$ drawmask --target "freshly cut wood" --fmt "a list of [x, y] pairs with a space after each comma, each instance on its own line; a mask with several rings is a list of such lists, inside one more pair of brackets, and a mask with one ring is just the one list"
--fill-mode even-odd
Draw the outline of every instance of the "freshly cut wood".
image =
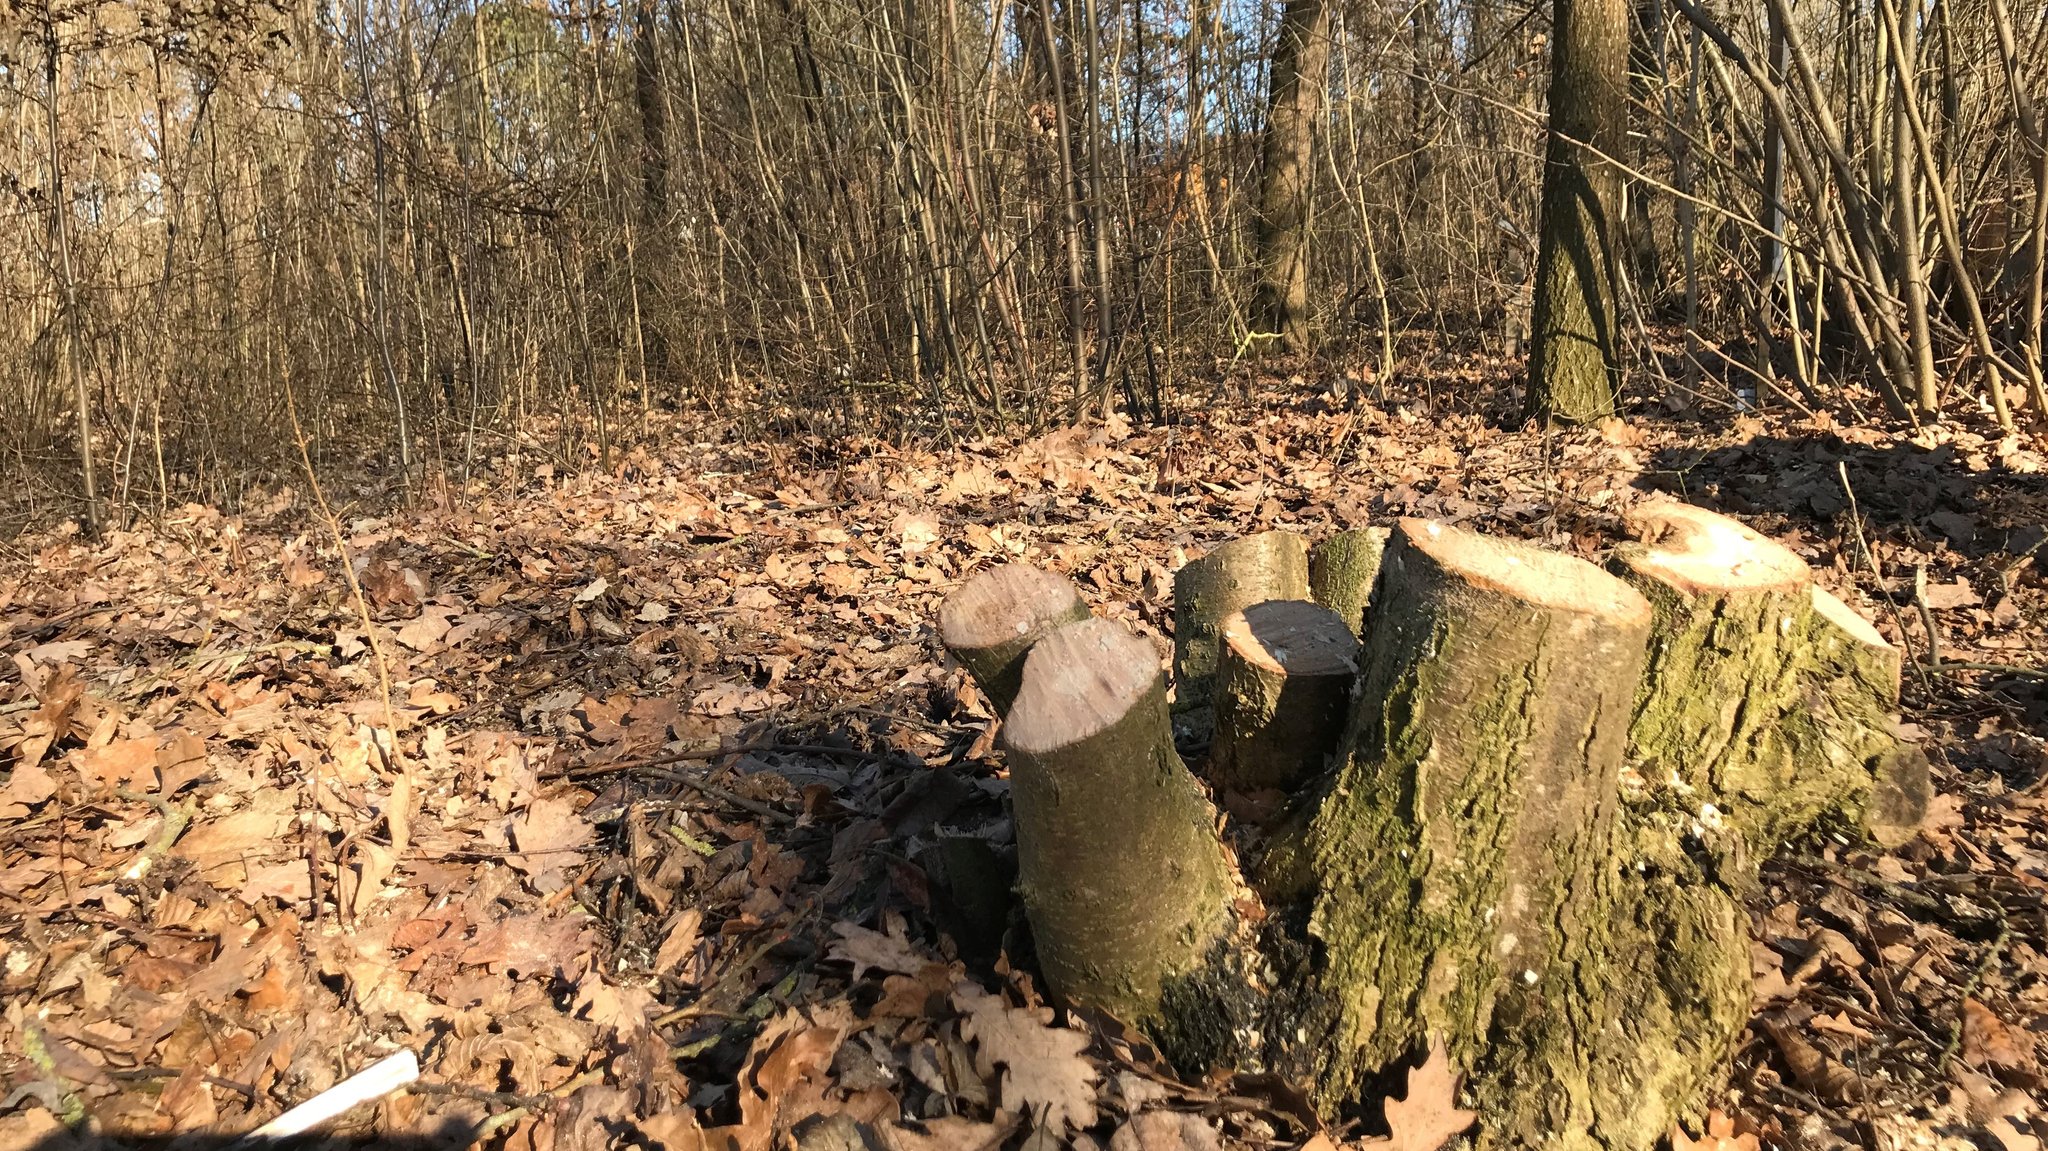
[[1489, 1140], [1544, 1146], [1550, 1135], [1527, 1115], [1538, 1098], [1578, 1115], [1606, 1115], [1635, 1101], [1597, 1093], [1584, 1070], [1592, 1057], [1564, 1031], [1541, 1030], [1534, 1045], [1492, 1045], [1495, 1024], [1553, 1012], [1561, 1019], [1587, 1022], [1604, 1011], [1572, 987], [1573, 972], [1607, 961], [1601, 889], [1612, 872], [1614, 794], [1652, 617], [1650, 605], [1623, 581], [1582, 560], [1425, 521], [1403, 520], [1389, 542], [1367, 630], [1355, 714], [1317, 815], [1306, 827], [1311, 930], [1322, 951], [1320, 983], [1329, 1011], [1302, 1043], [1320, 1098], [1327, 1104], [1355, 1097], [1366, 1078], [1441, 1032], [1487, 1106]]
[[1215, 695], [1216, 725], [1210, 764], [1211, 782], [1242, 792], [1262, 788], [1288, 789], [1320, 773], [1341, 736], [1357, 671], [1358, 642], [1335, 611], [1303, 600], [1281, 600], [1252, 605], [1232, 615], [1224, 624]]
[[1391, 530], [1384, 526], [1338, 532], [1309, 550], [1309, 586], [1313, 600], [1337, 613], [1354, 636], [1363, 636], [1364, 618]]
[[1090, 613], [1077, 588], [1066, 578], [1026, 564], [1007, 564], [980, 572], [955, 591], [940, 607], [940, 640], [974, 679], [999, 716], [1007, 713], [1018, 691], [1028, 650], [1043, 636], [1063, 626], [1087, 619]]
[[1051, 632], [1027, 656], [1020, 689], [1004, 726], [1019, 850], [1019, 888], [1046, 978], [1057, 995], [1140, 1021], [1156, 1019], [1163, 986], [1194, 969], [1227, 924], [1231, 872], [1207, 802], [1174, 748], [1160, 660], [1151, 645], [1115, 621], [1091, 619]]
[[1175, 626], [1174, 680], [1177, 706], [1184, 709], [1208, 703], [1218, 660], [1220, 634], [1224, 621], [1240, 609], [1269, 600], [1298, 600], [1308, 598], [1306, 542], [1296, 533], [1274, 530], [1228, 542], [1181, 568], [1174, 576]]

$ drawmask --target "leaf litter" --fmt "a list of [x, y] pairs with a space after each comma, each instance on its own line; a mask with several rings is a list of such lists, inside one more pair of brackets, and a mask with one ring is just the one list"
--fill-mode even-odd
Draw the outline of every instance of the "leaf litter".
[[514, 450], [460, 496], [344, 519], [345, 557], [290, 487], [249, 495], [236, 513], [191, 505], [92, 543], [63, 528], [24, 538], [0, 571], [0, 942], [0, 1145], [21, 1145], [73, 1122], [124, 1139], [244, 1132], [403, 1046], [421, 1055], [422, 1083], [335, 1126], [358, 1140], [464, 1127], [492, 1147], [865, 1148], [1394, 1146], [1421, 1151], [1462, 1138], [1471, 1120], [1440, 1050], [1361, 1125], [1318, 1131], [1281, 1086], [1250, 1077], [1188, 1084], [1111, 1021], [1056, 1012], [1029, 975], [1028, 933], [1010, 895], [1006, 786], [985, 701], [940, 655], [930, 626], [943, 595], [978, 567], [1021, 558], [1073, 576], [1100, 612], [1164, 639], [1172, 570], [1217, 541], [1276, 526], [1317, 534], [1401, 515], [1435, 516], [1597, 557], [1636, 498], [1666, 490], [1739, 515], [1795, 549], [1896, 643], [1966, 669], [1907, 674], [1908, 730], [1935, 758], [1943, 792], [1917, 838], [1889, 854], [1837, 839], [1801, 845], [1769, 870], [1755, 910], [1757, 1020], [1734, 1053], [1731, 1086], [1673, 1147], [2040, 1146], [2040, 1035], [2048, 1028], [2045, 698], [2026, 665], [2042, 651], [2048, 502], [2039, 442], [1951, 428], [1896, 436], [1811, 420], [1652, 417], [1544, 437], [1419, 399], [1388, 406], [1266, 382], [1245, 404], [1214, 404], [1157, 429], [1110, 422], [935, 451], [799, 434], [765, 447], [668, 427], [605, 474], [564, 475]]

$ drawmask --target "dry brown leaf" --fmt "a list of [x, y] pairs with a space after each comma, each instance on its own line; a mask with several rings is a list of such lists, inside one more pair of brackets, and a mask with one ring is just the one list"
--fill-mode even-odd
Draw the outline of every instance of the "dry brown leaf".
[[1672, 1151], [1759, 1151], [1759, 1139], [1754, 1133], [1744, 1132], [1738, 1133], [1735, 1119], [1715, 1108], [1708, 1113], [1704, 1133], [1697, 1139], [1690, 1138], [1679, 1126], [1674, 1126], [1670, 1135]]
[[876, 1133], [884, 1151], [992, 1151], [1001, 1146], [1018, 1125], [1018, 1118], [1009, 1112], [998, 1112], [994, 1122], [984, 1123], [968, 1118], [952, 1116], [926, 1120], [922, 1123], [923, 1132], [897, 1123], [881, 1127]]
[[852, 1028], [851, 1008], [841, 1003], [813, 1013], [813, 1019], [792, 1008], [770, 1022], [755, 1039], [746, 1069], [740, 1074], [740, 1124], [705, 1132], [709, 1135], [728, 1134], [738, 1151], [764, 1151], [776, 1134], [822, 1109], [823, 1080], [841, 1041]]
[[1389, 1147], [1396, 1151], [1434, 1151], [1473, 1125], [1477, 1113], [1460, 1109], [1456, 1101], [1459, 1073], [1452, 1064], [1441, 1036], [1433, 1036], [1429, 1055], [1422, 1065], [1408, 1072], [1404, 1099], [1398, 1100], [1388, 1097], [1384, 1099], [1384, 1114], [1391, 1134], [1386, 1139], [1366, 1141], [1372, 1145]]
[[680, 963], [695, 950], [700, 939], [703, 912], [695, 907], [688, 907], [679, 912], [658, 948], [653, 967], [656, 974], [672, 974]]
[[1965, 1062], [1971, 1065], [1996, 1067], [2008, 1070], [2029, 1070], [2034, 1064], [2028, 1045], [2016, 1040], [2007, 1025], [1985, 1005], [1973, 998], [1965, 998], [1962, 1005], [1963, 1024], [1960, 1049]]
[[965, 981], [955, 988], [953, 1002], [964, 1014], [962, 1034], [977, 1043], [983, 1060], [1002, 1068], [1000, 1095], [1003, 1107], [1030, 1113], [1041, 1127], [1052, 1132], [1090, 1127], [1096, 1122], [1095, 1085], [1100, 1076], [1093, 1064], [1082, 1055], [1090, 1042], [1085, 1034], [1048, 1025], [1029, 1010], [1009, 1007], [1000, 999]]
[[1986, 1124], [1986, 1130], [1996, 1139], [2003, 1151], [2041, 1151], [2042, 1141], [2013, 1118], [2000, 1116]]
[[580, 804], [567, 797], [536, 799], [511, 825], [511, 838], [520, 853], [506, 858], [509, 865], [527, 874], [532, 874], [579, 865], [583, 860], [579, 849], [592, 841], [596, 829], [580, 814]]
[[651, 1019], [658, 1013], [658, 1004], [652, 992], [644, 986], [610, 984], [593, 971], [578, 982], [578, 993], [571, 1010], [574, 1014], [615, 1032], [629, 1044], [648, 1031]]
[[840, 938], [830, 945], [828, 955], [853, 964], [855, 981], [864, 978], [867, 972], [877, 970], [896, 975], [916, 974], [933, 958], [908, 939], [901, 918], [892, 917], [885, 925], [887, 932], [879, 932], [847, 922], [836, 923], [832, 930]]
[[1108, 1151], [1220, 1151], [1221, 1144], [1218, 1130], [1201, 1115], [1162, 1110], [1150, 1110], [1134, 1116], [1113, 1134]]
[[1774, 1042], [1801, 1085], [1818, 1095], [1836, 1102], [1853, 1102], [1861, 1097], [1860, 1083], [1853, 1071], [1825, 1054], [1822, 1050], [1801, 1036], [1789, 1025], [1780, 1020], [1766, 1018], [1758, 1022]]

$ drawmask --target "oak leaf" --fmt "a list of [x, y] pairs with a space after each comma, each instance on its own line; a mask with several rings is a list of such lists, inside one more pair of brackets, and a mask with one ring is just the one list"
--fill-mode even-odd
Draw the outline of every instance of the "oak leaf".
[[847, 922], [835, 923], [833, 930], [840, 938], [830, 945], [829, 956], [852, 963], [855, 981], [863, 979], [868, 971], [879, 970], [889, 974], [908, 975], [918, 973], [931, 959], [906, 937], [904, 923], [893, 916], [886, 925], [887, 933], [879, 932]]
[[1039, 1120], [1038, 1125], [1052, 1132], [1091, 1127], [1096, 1121], [1095, 1086], [1099, 1076], [1093, 1064], [1082, 1055], [1090, 1040], [1081, 1033], [1048, 1025], [1030, 1010], [1008, 1007], [1000, 998], [964, 981], [954, 991], [953, 1002], [964, 1014], [962, 1034], [977, 1043], [984, 1062], [1001, 1067], [1000, 1094], [1003, 1107], [1026, 1112]]
[[1390, 1147], [1395, 1151], [1434, 1151], [1472, 1126], [1477, 1117], [1475, 1112], [1461, 1110], [1456, 1103], [1459, 1074], [1451, 1062], [1441, 1036], [1432, 1037], [1430, 1053], [1423, 1064], [1408, 1073], [1405, 1097], [1399, 1101], [1388, 1096], [1384, 1101], [1384, 1112], [1391, 1134], [1385, 1141], [1373, 1143]]

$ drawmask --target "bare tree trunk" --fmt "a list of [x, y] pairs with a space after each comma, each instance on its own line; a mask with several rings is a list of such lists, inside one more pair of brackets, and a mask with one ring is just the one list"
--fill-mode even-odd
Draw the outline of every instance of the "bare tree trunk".
[[669, 124], [656, 31], [656, 0], [633, 0], [634, 35], [633, 42], [634, 92], [641, 133], [639, 163], [643, 202], [642, 225], [646, 241], [633, 256], [634, 326], [637, 340], [644, 349], [643, 377], [649, 371], [666, 377], [669, 365], [666, 341], [660, 323], [648, 324], [643, 310], [660, 298], [649, 279], [666, 263], [661, 255], [667, 251], [669, 156]]
[[49, 136], [48, 179], [52, 219], [51, 231], [60, 290], [63, 357], [52, 357], [52, 364], [64, 364], [71, 377], [86, 528], [95, 538], [102, 530], [92, 440], [91, 395], [83, 364], [81, 326], [76, 278], [71, 249], [69, 212], [62, 174], [60, 137], [59, 92], [61, 73], [61, 44], [51, 7], [44, 7], [46, 106], [46, 123]]
[[1629, 10], [1623, 0], [1558, 0], [1552, 59], [1552, 82], [1527, 402], [1528, 415], [1546, 421], [1587, 422], [1612, 413], [1614, 405], [1613, 373], [1618, 363], [1619, 333], [1615, 278], [1623, 180], [1613, 161], [1625, 145], [1627, 125], [1626, 80]]
[[1276, 335], [1290, 352], [1306, 350], [1308, 333], [1308, 229], [1312, 210], [1313, 152], [1329, 69], [1328, 11], [1324, 0], [1288, 0], [1282, 16], [1271, 64], [1270, 96], [1264, 140], [1257, 233], [1259, 276], [1254, 298], [1254, 320], [1260, 331]]
[[374, 179], [376, 266], [373, 274], [375, 342], [382, 372], [392, 399], [400, 457], [401, 474], [409, 485], [412, 466], [412, 444], [405, 394], [392, 359], [387, 304], [389, 255], [385, 199], [387, 188], [386, 157], [381, 125], [375, 99], [368, 55], [369, 0], [358, 0], [355, 13], [358, 64], [365, 120], [371, 142]]
[[[1905, 314], [1910, 377], [1905, 388], [1922, 414], [1932, 414], [1939, 408], [1938, 385], [1928, 313], [1928, 280], [1921, 244], [1922, 205], [1919, 168], [1915, 161], [1906, 104], [1910, 92], [1904, 83], [1893, 84], [1891, 193], [1896, 272]], [[1897, 67], [1900, 77], [1908, 76], [1917, 65], [1918, 36], [1917, 21], [1907, 20]]]

